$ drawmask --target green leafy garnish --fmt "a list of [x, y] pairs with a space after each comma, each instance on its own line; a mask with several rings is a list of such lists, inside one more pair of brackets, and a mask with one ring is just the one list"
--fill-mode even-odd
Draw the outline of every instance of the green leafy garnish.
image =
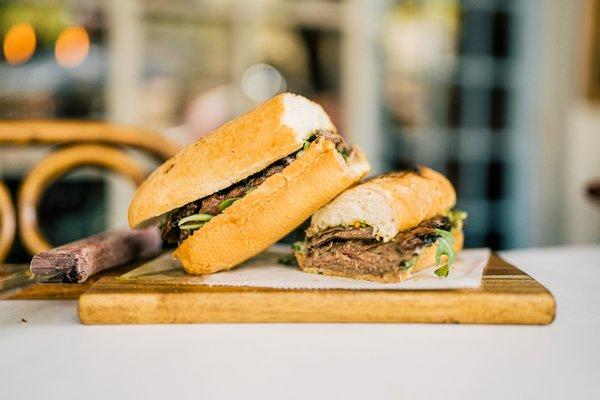
[[[214, 216], [210, 214], [206, 214], [200, 213], [199, 214], [195, 214], [185, 217], [178, 221], [178, 225], [181, 229], [183, 225], [184, 225], [189, 222], [202, 222], [202, 223], [210, 221], [213, 217]], [[188, 229], [194, 229], [192, 228], [185, 228]]]
[[347, 149], [343, 147], [339, 149], [338, 150], [338, 151], [343, 158], [346, 163], [348, 163], [349, 153]]
[[435, 270], [434, 272], [438, 277], [443, 278], [447, 277], [449, 273], [449, 269], [448, 264], [444, 264], [443, 266]]
[[[437, 246], [435, 257], [435, 263], [438, 268], [434, 271], [437, 276], [442, 277], [447, 277], [449, 273], [449, 269], [455, 259], [454, 244], [454, 238], [451, 232], [439, 229], [436, 229], [436, 232], [439, 236], [436, 242]], [[447, 260], [445, 264], [441, 266], [441, 256], [447, 256]]]
[[184, 224], [179, 226], [179, 230], [197, 229], [203, 226], [205, 224], [203, 223], [191, 223], [189, 224]]
[[297, 252], [305, 252], [306, 250], [306, 241], [297, 241], [293, 243], [292, 243], [291, 247], [292, 251]]
[[220, 211], [222, 212], [227, 208], [233, 204], [233, 203], [239, 199], [239, 197], [235, 197], [224, 200], [219, 205], [219, 207]]
[[310, 144], [311, 143], [307, 140], [305, 140], [301, 149], [296, 153], [296, 157], [300, 157], [308, 148]]
[[464, 222], [467, 218], [468, 216], [467, 212], [458, 209], [454, 209], [450, 211], [449, 211], [447, 215], [449, 221], [453, 229], [462, 229]]

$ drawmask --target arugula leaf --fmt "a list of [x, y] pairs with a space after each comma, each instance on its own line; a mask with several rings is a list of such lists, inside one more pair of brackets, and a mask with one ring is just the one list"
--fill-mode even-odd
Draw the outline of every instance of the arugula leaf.
[[[437, 246], [435, 257], [435, 263], [438, 268], [434, 271], [437, 276], [442, 277], [447, 277], [449, 273], [449, 268], [455, 260], [454, 244], [454, 238], [451, 232], [442, 230], [440, 229], [436, 229], [436, 232], [439, 236], [436, 242]], [[445, 264], [441, 266], [441, 258], [443, 255], [447, 255], [447, 260]]]
[[345, 162], [348, 163], [349, 153], [349, 151], [345, 148], [342, 147], [341, 149], [337, 149], [338, 153], [342, 156]]
[[438, 277], [443, 278], [447, 277], [449, 275], [449, 271], [448, 264], [444, 264], [443, 266], [435, 270], [434, 272]]
[[235, 201], [239, 200], [239, 197], [234, 197], [225, 200], [220, 203], [219, 206], [218, 205], [220, 211], [222, 212], [227, 208], [232, 205]]
[[306, 241], [297, 241], [293, 243], [292, 243], [291, 247], [292, 251], [297, 252], [305, 252], [306, 250]]
[[451, 225], [453, 229], [462, 229], [464, 224], [464, 222], [467, 218], [468, 216], [467, 212], [455, 208], [448, 213], [447, 216]]
[[178, 221], [178, 226], [180, 227], [188, 223], [189, 222], [200, 222], [202, 223], [210, 221], [214, 216], [210, 214], [203, 213], [199, 213], [197, 214], [193, 214], [183, 218], [182, 219]]
[[199, 223], [189, 223], [180, 225], [179, 228], [180, 230], [197, 229], [201, 228], [205, 223], [203, 222]]
[[305, 140], [301, 149], [296, 153], [296, 157], [300, 157], [308, 148], [309, 147], [311, 142], [310, 142], [307, 140]]

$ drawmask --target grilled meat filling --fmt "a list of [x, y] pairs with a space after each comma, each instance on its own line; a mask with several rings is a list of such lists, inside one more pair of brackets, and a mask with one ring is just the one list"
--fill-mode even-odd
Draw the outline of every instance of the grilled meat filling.
[[425, 248], [434, 244], [439, 236], [435, 229], [450, 231], [453, 226], [447, 216], [440, 216], [424, 221], [414, 228], [397, 234], [392, 240], [386, 243], [376, 240], [371, 227], [333, 227], [321, 232], [307, 241], [305, 267], [322, 268], [344, 272], [350, 275], [383, 275], [397, 272], [408, 268], [412, 265], [411, 261], [421, 254]]
[[[180, 229], [178, 224], [181, 219], [191, 215], [200, 213], [214, 215], [221, 214], [220, 205], [224, 200], [242, 197], [260, 185], [268, 178], [273, 175], [282, 172], [284, 168], [291, 164], [303, 150], [300, 150], [295, 153], [281, 159], [273, 163], [263, 170], [225, 189], [201, 199], [189, 203], [179, 208], [168, 214], [166, 221], [163, 223], [161, 236], [164, 242], [170, 245], [176, 246], [191, 235], [196, 229]], [[336, 149], [346, 158], [349, 154], [349, 150], [346, 146], [341, 136], [333, 132], [324, 130], [319, 130], [306, 141], [311, 142], [321, 140], [328, 140], [332, 142], [336, 145]]]

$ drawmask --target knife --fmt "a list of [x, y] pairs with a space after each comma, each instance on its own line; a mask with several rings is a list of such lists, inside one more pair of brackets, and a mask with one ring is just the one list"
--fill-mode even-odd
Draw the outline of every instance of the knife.
[[122, 230], [108, 231], [43, 252], [35, 255], [29, 265], [8, 265], [0, 266], [0, 298], [4, 298], [15, 294], [27, 287], [36, 283], [49, 282], [72, 283], [83, 283], [93, 274], [137, 260], [147, 259], [156, 256], [160, 253], [162, 246], [159, 228], [153, 227], [139, 230]]

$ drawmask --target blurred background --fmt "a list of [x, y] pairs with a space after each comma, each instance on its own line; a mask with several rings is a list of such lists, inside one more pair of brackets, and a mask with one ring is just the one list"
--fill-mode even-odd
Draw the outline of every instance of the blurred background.
[[[546, 1], [342, 0], [0, 0], [0, 39], [3, 43], [0, 64], [0, 119], [73, 119], [113, 121], [148, 128], [185, 145], [282, 90], [307, 95], [324, 106], [344, 136], [365, 149], [377, 173], [415, 163], [427, 164], [449, 176], [459, 192], [459, 207], [470, 213], [466, 234], [467, 246], [487, 246], [497, 249], [600, 241], [600, 202], [593, 199], [600, 176], [600, 0]], [[133, 187], [128, 181], [111, 173], [83, 169], [48, 188], [39, 207], [41, 229], [50, 242], [57, 245], [109, 228], [126, 225], [126, 211]], [[52, 148], [45, 146], [0, 146], [0, 176], [15, 199], [22, 179]], [[18, 239], [7, 259], [11, 262], [25, 261], [28, 257]]]

